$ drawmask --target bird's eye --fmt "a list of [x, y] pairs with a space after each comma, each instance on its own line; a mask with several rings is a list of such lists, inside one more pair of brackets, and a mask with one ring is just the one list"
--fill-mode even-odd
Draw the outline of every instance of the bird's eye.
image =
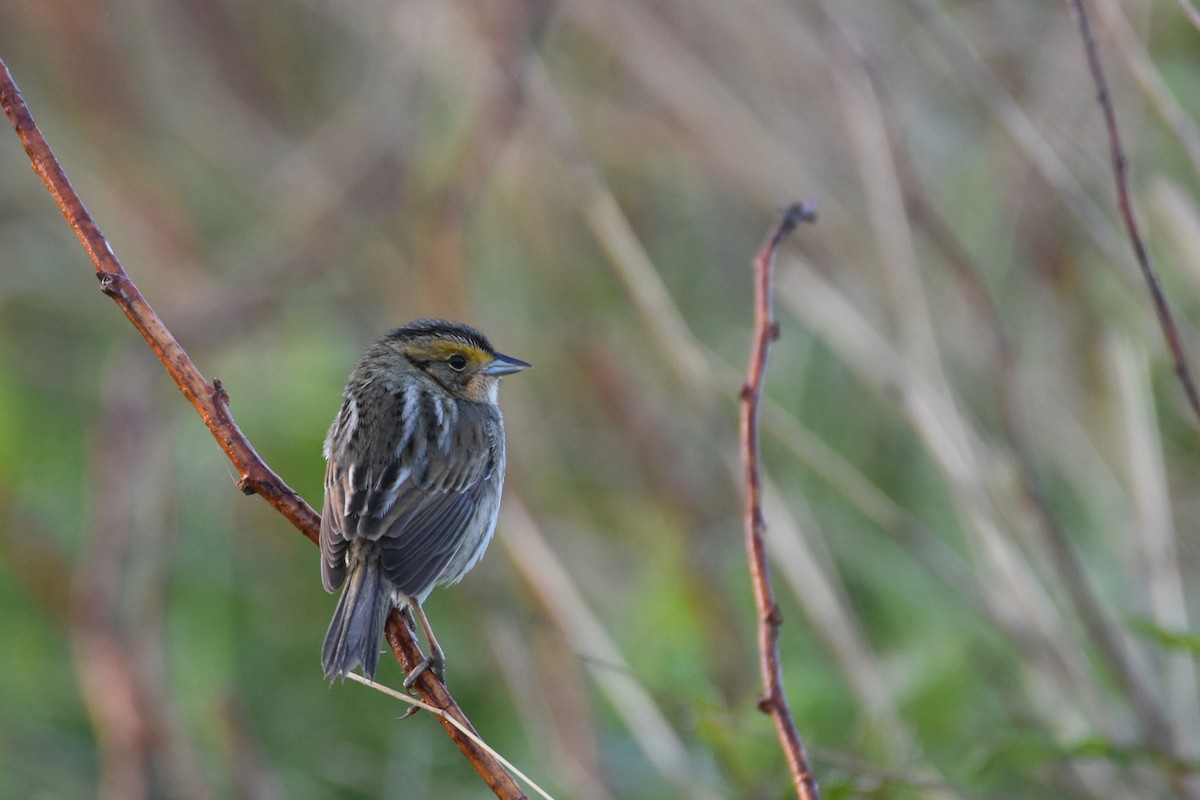
[[467, 363], [466, 357], [460, 354], [454, 354], [448, 358], [447, 362], [451, 368], [457, 371], [461, 371], [466, 367]]

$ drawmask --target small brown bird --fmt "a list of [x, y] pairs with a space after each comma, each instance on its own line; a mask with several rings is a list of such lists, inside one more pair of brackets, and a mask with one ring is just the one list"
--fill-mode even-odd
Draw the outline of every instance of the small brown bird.
[[389, 332], [366, 351], [347, 380], [342, 405], [323, 444], [327, 465], [320, 539], [323, 584], [330, 593], [345, 585], [325, 639], [321, 658], [327, 679], [345, 675], [361, 665], [364, 676], [374, 678], [385, 619], [392, 607], [410, 610], [425, 632], [431, 653], [405, 680], [408, 685], [427, 667], [440, 674], [445, 660], [421, 607], [433, 587], [456, 583], [480, 560], [493, 535], [501, 498], [505, 463], [505, 439], [498, 399], [499, 378], [529, 368], [528, 363], [497, 353], [481, 332], [460, 323], [420, 319]]

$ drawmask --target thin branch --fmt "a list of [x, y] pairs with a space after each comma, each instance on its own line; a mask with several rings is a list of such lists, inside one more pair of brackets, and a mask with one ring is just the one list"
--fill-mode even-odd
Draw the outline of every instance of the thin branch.
[[[21, 140], [34, 169], [42, 179], [95, 266], [102, 290], [118, 304], [157, 356], [238, 471], [238, 486], [245, 494], [258, 494], [315, 544], [318, 540], [319, 518], [312, 508], [261, 459], [234, 421], [229, 410], [229, 397], [219, 380], [208, 383], [129, 277], [71, 184], [30, 113], [6, 65], [0, 59], [0, 103]], [[500, 762], [445, 718], [438, 716], [450, 736], [490, 788], [499, 798], [527, 798]], [[407, 672], [420, 660], [419, 649], [398, 612], [393, 611], [387, 623], [387, 639]], [[427, 670], [415, 685], [425, 699], [470, 729], [471, 725], [443, 684]]]
[[502, 763], [509, 770], [526, 783], [539, 795], [547, 800], [555, 800], [555, 798], [489, 745], [470, 728], [447, 714], [444, 710], [426, 703], [383, 684], [378, 683], [355, 673], [347, 673], [346, 677], [395, 699], [428, 711], [456, 728]]
[[1100, 61], [1097, 44], [1082, 0], [1068, 0], [1076, 18], [1090, 71], [1097, 90], [1097, 98], [1103, 113], [1110, 146], [1110, 153], [1115, 179], [1118, 208], [1137, 262], [1149, 289], [1160, 326], [1173, 360], [1175, 372], [1181, 383], [1196, 422], [1196, 430], [1200, 433], [1200, 396], [1188, 364], [1181, 337], [1157, 273], [1152, 264], [1133, 213], [1128, 186], [1128, 163], [1121, 142], [1114, 108], [1108, 84]]
[[820, 795], [816, 779], [809, 766], [803, 743], [798, 733], [784, 692], [778, 649], [779, 630], [783, 620], [772, 588], [764, 537], [766, 525], [762, 507], [763, 484], [760, 457], [759, 426], [760, 407], [768, 355], [771, 344], [780, 334], [772, 315], [771, 285], [776, 252], [781, 243], [801, 221], [815, 221], [815, 208], [808, 204], [795, 204], [788, 208], [754, 261], [755, 295], [755, 314], [754, 337], [746, 382], [742, 391], [741, 439], [746, 473], [745, 529], [749, 563], [759, 621], [759, 657], [764, 693], [758, 707], [772, 718], [788, 763], [797, 795], [802, 800], [819, 800]]

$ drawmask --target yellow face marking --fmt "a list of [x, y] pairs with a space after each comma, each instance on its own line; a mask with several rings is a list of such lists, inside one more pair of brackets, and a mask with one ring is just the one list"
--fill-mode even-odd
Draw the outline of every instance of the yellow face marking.
[[451, 340], [436, 340], [418, 349], [421, 355], [431, 361], [443, 361], [448, 359], [453, 355], [458, 354], [464, 356], [470, 363], [481, 364], [489, 362], [492, 358], [480, 348], [462, 342]]

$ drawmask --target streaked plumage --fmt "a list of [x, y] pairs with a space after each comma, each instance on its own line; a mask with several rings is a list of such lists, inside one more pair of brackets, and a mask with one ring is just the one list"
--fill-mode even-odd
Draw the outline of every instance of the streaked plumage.
[[[328, 592], [345, 585], [324, 643], [322, 659], [326, 677], [344, 675], [360, 665], [365, 676], [373, 677], [377, 666], [384, 620], [392, 606], [418, 608], [435, 586], [456, 583], [478, 562], [492, 537], [501, 496], [505, 463], [504, 425], [497, 403], [499, 377], [529, 367], [526, 363], [497, 354], [483, 335], [466, 325], [438, 320], [421, 320], [393, 330], [367, 350], [347, 381], [342, 406], [327, 435], [324, 451], [327, 465], [320, 539], [323, 583]], [[432, 654], [438, 656], [436, 642], [430, 642]]]

